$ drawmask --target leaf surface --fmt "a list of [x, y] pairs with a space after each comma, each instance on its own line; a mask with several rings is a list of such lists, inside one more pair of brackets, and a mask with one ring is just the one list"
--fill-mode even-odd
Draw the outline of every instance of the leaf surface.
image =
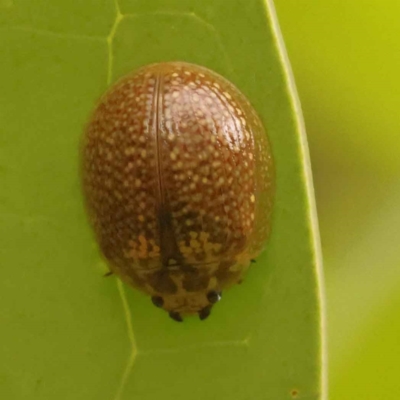
[[[167, 399], [322, 399], [323, 389], [321, 293], [321, 265], [308, 152], [301, 114], [272, 3], [259, 0], [217, 0], [187, 1], [179, 0], [61, 1], [33, 0], [29, 2], [2, 0], [0, 4], [0, 87], [0, 183], [0, 258], [4, 273], [0, 281], [1, 305], [0, 396], [11, 399], [138, 399], [142, 400]], [[271, 141], [277, 174], [277, 188], [271, 237], [266, 250], [248, 274], [243, 284], [228, 291], [209, 319], [203, 322], [193, 318], [179, 325], [151, 305], [148, 298], [124, 286], [115, 278], [102, 278], [105, 269], [85, 218], [79, 179], [79, 141], [91, 110], [107, 86], [124, 74], [144, 64], [170, 60], [182, 60], [207, 66], [228, 78], [246, 94], [262, 118]]]

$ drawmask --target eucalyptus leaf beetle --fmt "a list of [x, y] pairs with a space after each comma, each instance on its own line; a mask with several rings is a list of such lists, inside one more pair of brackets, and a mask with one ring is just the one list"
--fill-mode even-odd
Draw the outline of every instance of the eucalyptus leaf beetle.
[[100, 100], [85, 131], [82, 146], [82, 182], [88, 214], [100, 248], [112, 271], [124, 281], [151, 296], [154, 305], [167, 311], [174, 320], [181, 321], [184, 315], [198, 314], [201, 319], [207, 318], [213, 305], [220, 300], [222, 291], [241, 280], [252, 260], [259, 255], [269, 234], [274, 193], [274, 168], [270, 145], [260, 119], [247, 99], [234, 85], [218, 74], [206, 68], [182, 62], [167, 62], [145, 66], [122, 78], [106, 92]]

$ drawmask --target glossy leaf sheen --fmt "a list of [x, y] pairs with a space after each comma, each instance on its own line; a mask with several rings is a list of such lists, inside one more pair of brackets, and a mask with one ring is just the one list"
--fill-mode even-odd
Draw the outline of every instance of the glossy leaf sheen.
[[[2, 55], [0, 85], [0, 180], [2, 189], [0, 196], [0, 258], [3, 270], [0, 288], [2, 299], [0, 318], [2, 344], [0, 351], [0, 397], [12, 399], [172, 399], [285, 399], [298, 398], [321, 399], [321, 318], [318, 247], [306, 144], [290, 85], [271, 4], [262, 1], [232, 0], [175, 1], [121, 0], [119, 4], [104, 0], [83, 2], [76, 0], [52, 2], [37, 0], [29, 2], [3, 0], [0, 4], [0, 51]], [[96, 101], [110, 83], [122, 75], [144, 64], [169, 60], [182, 60], [206, 66], [218, 72], [234, 83], [251, 101], [267, 128], [276, 164], [277, 189], [271, 237], [267, 249], [252, 267], [243, 283], [225, 293], [223, 299], [208, 320], [189, 319], [182, 324], [175, 323], [151, 304], [148, 298], [124, 286], [113, 277], [103, 278], [104, 267], [85, 216], [79, 182], [79, 142], [85, 123]]]

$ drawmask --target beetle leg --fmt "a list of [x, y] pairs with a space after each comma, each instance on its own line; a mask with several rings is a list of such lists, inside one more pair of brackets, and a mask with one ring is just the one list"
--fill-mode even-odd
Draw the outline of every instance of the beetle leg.
[[212, 305], [210, 305], [205, 307], [198, 312], [200, 320], [202, 320], [207, 319], [211, 312]]
[[163, 298], [160, 296], [152, 296], [151, 299], [152, 302], [156, 307], [161, 308], [163, 306], [164, 302]]
[[180, 314], [179, 313], [179, 312], [174, 311], [170, 311], [169, 314], [170, 318], [171, 318], [176, 321], [179, 322], [183, 322], [183, 320]]

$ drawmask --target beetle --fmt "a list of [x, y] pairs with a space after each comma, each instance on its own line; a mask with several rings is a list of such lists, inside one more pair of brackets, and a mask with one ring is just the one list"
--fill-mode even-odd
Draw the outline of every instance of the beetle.
[[203, 67], [183, 62], [166, 62], [144, 66], [119, 80], [103, 95], [93, 113], [83, 136], [81, 157], [83, 189], [88, 215], [101, 251], [113, 273], [132, 286], [151, 296], [153, 304], [167, 311], [174, 320], [181, 321], [185, 315], [198, 314], [201, 320], [207, 318], [214, 304], [220, 300], [222, 291], [240, 281], [253, 259], [260, 255], [269, 234], [274, 193], [274, 167], [270, 144], [260, 119], [248, 100], [233, 84], [215, 72]]

